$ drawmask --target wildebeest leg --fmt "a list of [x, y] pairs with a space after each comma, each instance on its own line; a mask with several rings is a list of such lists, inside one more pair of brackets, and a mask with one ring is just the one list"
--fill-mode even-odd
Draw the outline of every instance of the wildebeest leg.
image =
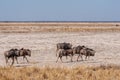
[[77, 58], [77, 62], [80, 56], [80, 53]]
[[66, 55], [66, 60], [68, 55], [66, 52], [65, 52], [64, 53], [65, 57]]
[[88, 55], [88, 60], [90, 57], [90, 52]]
[[62, 56], [60, 56], [61, 63], [62, 61], [63, 63], [62, 59]]
[[56, 52], [56, 58], [58, 54], [58, 50], [59, 50], [57, 47]]
[[90, 58], [90, 56], [88, 56], [88, 61]]
[[14, 63], [14, 57], [12, 57], [12, 62], [11, 67]]
[[80, 53], [77, 58], [77, 62], [78, 60], [81, 55]]
[[23, 60], [24, 62], [24, 58], [23, 56]]
[[73, 59], [73, 55], [71, 55], [71, 62], [73, 62], [72, 57]]
[[8, 63], [8, 58], [6, 57], [5, 56], [6, 64]]
[[82, 55], [80, 55], [81, 57], [82, 62], [83, 60], [83, 59]]
[[15, 57], [17, 63], [18, 65], [18, 62], [17, 57]]
[[66, 58], [67, 60], [67, 56], [66, 54]]
[[57, 64], [59, 57], [58, 55], [56, 62]]
[[26, 56], [23, 56], [23, 62], [25, 57]]
[[87, 60], [87, 56], [86, 55], [85, 60]]
[[24, 57], [28, 63], [29, 63], [29, 62], [26, 56], [24, 56]]
[[82, 62], [83, 60], [82, 56], [83, 55], [79, 54], [77, 60], [77, 62], [80, 56], [81, 56]]
[[90, 56], [89, 52], [87, 56], [86, 54], [85, 60], [87, 60], [88, 57], [88, 60]]

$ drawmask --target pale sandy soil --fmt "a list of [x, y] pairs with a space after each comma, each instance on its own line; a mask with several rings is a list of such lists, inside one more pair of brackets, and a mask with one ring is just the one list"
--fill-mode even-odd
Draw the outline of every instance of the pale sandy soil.
[[[97, 32], [72, 32], [63, 32], [65, 33], [60, 32], [58, 33], [54, 32], [51, 32], [47, 33], [0, 33], [0, 66], [6, 66], [5, 62], [4, 55], [3, 56], [4, 51], [8, 50], [12, 48], [18, 48], [18, 49], [22, 48], [22, 47], [31, 49], [32, 51], [32, 56], [27, 58], [31, 61], [30, 62], [29, 64], [22, 60], [22, 57], [19, 58], [19, 64], [16, 64], [15, 62], [14, 66], [18, 66], [16, 67], [23, 66], [40, 66], [40, 67], [49, 65], [50, 66], [69, 66], [71, 67], [85, 65], [89, 66], [93, 66], [107, 64], [115, 64], [119, 65], [120, 63], [120, 32], [101, 32], [103, 33]], [[66, 59], [64, 56], [63, 59], [64, 63], [61, 63], [60, 59], [58, 63], [56, 63], [56, 59], [57, 59], [55, 55], [56, 53], [56, 44], [61, 42], [69, 42], [73, 44], [73, 46], [82, 45], [84, 45], [95, 50], [96, 52], [95, 56], [86, 61], [81, 61], [77, 62], [76, 59], [77, 55], [74, 56], [74, 62], [70, 62], [70, 58]]]

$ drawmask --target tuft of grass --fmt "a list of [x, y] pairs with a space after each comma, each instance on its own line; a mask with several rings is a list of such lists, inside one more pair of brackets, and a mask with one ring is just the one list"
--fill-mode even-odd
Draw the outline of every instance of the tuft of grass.
[[82, 66], [73, 68], [61, 67], [63, 68], [57, 67], [58, 68], [50, 67], [46, 67], [42, 68], [38, 67], [26, 67], [22, 68], [10, 67], [12, 68], [8, 67], [0, 67], [0, 80], [120, 80], [120, 66], [110, 65], [106, 66], [102, 65], [103, 66], [93, 67], [88, 67]]

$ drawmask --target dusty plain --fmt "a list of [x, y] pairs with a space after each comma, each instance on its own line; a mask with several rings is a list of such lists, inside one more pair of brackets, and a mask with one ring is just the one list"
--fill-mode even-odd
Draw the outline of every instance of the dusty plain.
[[[18, 64], [15, 62], [14, 66], [17, 67], [37, 66], [41, 67], [48, 66], [59, 67], [59, 66], [63, 67], [64, 66], [69, 67], [84, 66], [95, 66], [113, 64], [120, 65], [120, 23], [0, 23], [0, 66], [6, 66], [5, 60], [4, 57], [4, 51], [8, 50], [12, 48], [17, 48], [19, 49], [23, 47], [23, 48], [27, 48], [32, 50], [32, 56], [28, 58], [30, 62], [31, 63], [28, 63], [20, 57], [18, 58], [19, 64]], [[56, 44], [62, 42], [68, 42], [72, 44], [74, 46], [72, 47], [79, 45], [84, 45], [87, 47], [94, 49], [96, 52], [95, 56], [94, 57], [90, 57], [90, 59], [88, 60], [81, 61], [81, 59], [80, 58], [78, 62], [76, 61], [77, 55], [74, 56], [73, 61], [74, 62], [70, 62], [70, 58], [66, 59], [67, 58], [63, 57], [63, 63], [59, 60], [57, 64], [56, 61], [57, 58], [55, 54], [56, 54]], [[8, 61], [11, 62], [11, 61], [12, 60]]]

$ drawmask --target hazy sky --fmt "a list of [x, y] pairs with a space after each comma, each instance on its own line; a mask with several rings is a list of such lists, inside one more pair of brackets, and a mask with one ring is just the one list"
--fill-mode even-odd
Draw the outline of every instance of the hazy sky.
[[120, 21], [120, 0], [0, 0], [0, 21]]

